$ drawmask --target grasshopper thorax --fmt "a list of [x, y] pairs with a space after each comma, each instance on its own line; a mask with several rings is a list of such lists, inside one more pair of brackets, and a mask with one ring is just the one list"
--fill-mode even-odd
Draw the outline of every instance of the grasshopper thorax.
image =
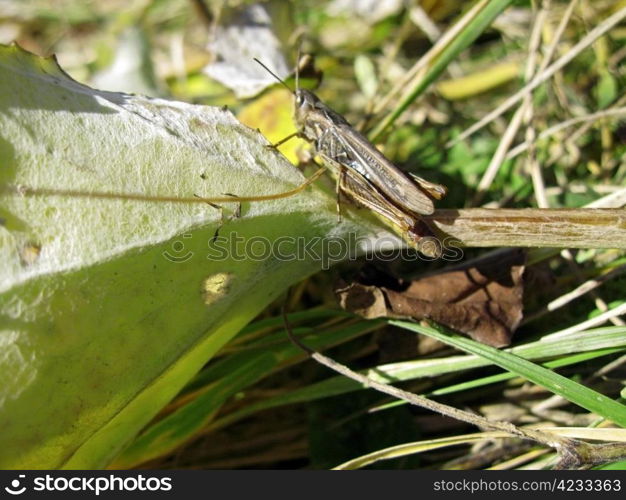
[[309, 141], [316, 142], [326, 135], [326, 132], [340, 125], [349, 125], [343, 117], [324, 104], [314, 93], [308, 90], [297, 88], [294, 92], [294, 118], [300, 134]]
[[296, 89], [294, 92], [294, 119], [300, 131], [307, 135], [307, 127], [311, 122], [316, 113], [319, 109], [320, 100], [311, 92], [305, 89]]

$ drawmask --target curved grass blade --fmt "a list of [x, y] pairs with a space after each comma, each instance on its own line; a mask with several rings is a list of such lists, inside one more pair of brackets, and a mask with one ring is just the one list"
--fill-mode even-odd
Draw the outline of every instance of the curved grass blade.
[[427, 327], [408, 322], [392, 320], [390, 324], [431, 337], [464, 351], [478, 356], [494, 364], [545, 388], [550, 391], [564, 398], [621, 426], [626, 428], [626, 406], [569, 379], [511, 353], [484, 345], [439, 327], [435, 328]]
[[498, 15], [511, 4], [513, 0], [493, 0], [486, 3], [480, 11], [457, 36], [444, 48], [424, 74], [414, 82], [410, 90], [406, 92], [394, 110], [382, 120], [367, 136], [374, 142], [388, 127], [392, 125], [395, 121], [424, 90], [440, 76], [450, 62], [455, 58], [483, 33]]

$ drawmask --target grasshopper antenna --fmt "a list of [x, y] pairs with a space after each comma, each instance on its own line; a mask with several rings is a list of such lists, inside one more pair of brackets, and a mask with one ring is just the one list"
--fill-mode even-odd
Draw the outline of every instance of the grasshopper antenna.
[[[293, 94], [294, 92], [286, 83], [271, 70], [262, 62], [258, 59], [255, 56], [254, 61], [255, 61], [259, 64], [269, 73], [288, 90], [289, 90], [289, 92]], [[296, 89], [297, 87], [297, 75], [296, 77]]]
[[302, 39], [299, 40], [296, 59], [295, 72], [295, 85], [296, 91], [299, 90], [299, 68], [301, 56]]

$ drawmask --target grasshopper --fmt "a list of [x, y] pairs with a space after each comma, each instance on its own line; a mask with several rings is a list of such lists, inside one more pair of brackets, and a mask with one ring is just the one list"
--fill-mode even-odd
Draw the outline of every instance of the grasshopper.
[[[294, 137], [300, 137], [312, 144], [315, 152], [333, 171], [337, 179], [337, 190], [338, 200], [342, 189], [354, 201], [369, 208], [394, 225], [402, 228], [412, 246], [419, 240], [420, 236], [412, 230], [420, 216], [433, 214], [434, 208], [433, 199], [438, 200], [445, 196], [447, 189], [442, 185], [433, 183], [414, 175], [404, 173], [390, 161], [364, 136], [352, 127], [345, 118], [322, 102], [312, 91], [299, 88], [299, 72], [296, 64], [296, 89], [292, 90], [288, 85], [259, 60], [254, 59], [294, 95], [295, 111], [293, 116], [298, 130], [272, 146], [276, 147]], [[367, 203], [367, 190], [372, 194], [373, 201]], [[346, 175], [351, 177], [346, 181]]]

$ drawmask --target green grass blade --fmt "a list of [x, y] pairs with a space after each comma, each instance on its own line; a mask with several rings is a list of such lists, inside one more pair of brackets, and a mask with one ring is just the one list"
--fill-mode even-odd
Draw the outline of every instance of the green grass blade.
[[482, 34], [485, 30], [500, 13], [511, 4], [513, 0], [492, 0], [471, 20], [465, 29], [444, 49], [424, 75], [406, 95], [392, 112], [386, 117], [379, 124], [370, 134], [371, 140], [376, 140], [409, 106], [424, 90], [440, 76], [450, 62], [455, 58]]
[[[626, 327], [605, 327], [578, 333], [569, 338], [534, 342], [510, 349], [517, 355], [529, 359], [542, 359], [570, 354], [567, 358], [551, 360], [545, 365], [553, 368], [566, 365], [568, 360], [572, 364], [615, 352], [623, 351], [626, 346]], [[422, 377], [431, 377], [489, 365], [489, 361], [478, 356], [465, 355], [436, 359], [410, 361], [378, 366], [363, 372], [378, 381], [391, 383], [416, 379]], [[222, 417], [211, 424], [212, 428], [219, 428], [259, 411], [289, 404], [301, 403], [348, 393], [368, 388], [342, 376], [337, 376], [270, 399], [249, 405], [234, 413]], [[515, 376], [505, 373], [487, 377], [484, 384], [474, 381], [465, 383], [477, 382], [477, 386], [500, 381]], [[455, 391], [463, 390], [463, 387], [456, 387]]]
[[[197, 394], [190, 401], [143, 431], [136, 440], [117, 457], [113, 464], [114, 468], [129, 468], [164, 455], [192, 438], [205, 428], [221, 405], [234, 395], [278, 370], [298, 362], [304, 355], [300, 349], [289, 342], [282, 331], [266, 337], [258, 348], [234, 353], [209, 366], [198, 378], [203, 382], [205, 386], [198, 386], [197, 381], [191, 384]], [[378, 326], [377, 322], [366, 323], [361, 322], [341, 327], [322, 335], [308, 335], [306, 340], [317, 349], [324, 349], [344, 342], [369, 332]], [[300, 336], [302, 329], [297, 329], [293, 331]]]
[[390, 324], [412, 331], [423, 334], [469, 353], [477, 355], [494, 364], [545, 388], [562, 397], [621, 426], [626, 428], [626, 406], [569, 379], [524, 359], [514, 354], [484, 345], [459, 335], [402, 321], [391, 320]]

